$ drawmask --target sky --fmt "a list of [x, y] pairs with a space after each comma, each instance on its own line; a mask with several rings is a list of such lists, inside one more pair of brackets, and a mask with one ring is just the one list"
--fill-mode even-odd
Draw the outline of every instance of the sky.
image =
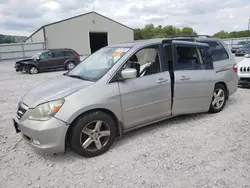
[[28, 36], [43, 25], [64, 19], [91, 11], [95, 11], [130, 27], [135, 28], [142, 28], [147, 24], [152, 23], [156, 26], [161, 25], [163, 26], [170, 25], [180, 28], [187, 26], [191, 27], [200, 34], [211, 35], [221, 30], [231, 31], [246, 30], [248, 26], [248, 22], [250, 18], [250, 0], [122, 0], [124, 1], [118, 0], [0, 0], [0, 33], [4, 34]]

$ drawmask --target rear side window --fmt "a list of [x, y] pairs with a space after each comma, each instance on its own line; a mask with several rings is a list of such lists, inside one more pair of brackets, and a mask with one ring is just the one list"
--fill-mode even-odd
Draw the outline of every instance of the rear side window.
[[199, 48], [194, 47], [178, 46], [176, 50], [177, 52], [177, 63], [175, 69], [176, 70], [199, 70], [204, 69], [204, 52], [203, 55]]
[[53, 57], [56, 58], [63, 57], [63, 53], [60, 51], [54, 51], [53, 53]]
[[227, 59], [229, 59], [228, 53], [226, 51], [222, 44], [216, 41], [199, 41], [205, 43], [209, 45], [209, 51], [212, 56], [213, 61], [219, 61]]
[[76, 54], [71, 51], [64, 51], [64, 56], [76, 56], [74, 55]]

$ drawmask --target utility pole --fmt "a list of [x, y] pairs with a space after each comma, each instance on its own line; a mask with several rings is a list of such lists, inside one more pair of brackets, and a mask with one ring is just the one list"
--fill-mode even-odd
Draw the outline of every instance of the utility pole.
[[248, 37], [250, 37], [250, 31], [249, 33], [250, 25], [250, 20], [249, 18], [248, 25]]

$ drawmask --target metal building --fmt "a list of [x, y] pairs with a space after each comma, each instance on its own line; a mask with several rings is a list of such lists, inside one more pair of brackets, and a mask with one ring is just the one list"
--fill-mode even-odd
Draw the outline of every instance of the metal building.
[[80, 15], [56, 22], [49, 24], [43, 26], [36, 31], [30, 36], [26, 39], [25, 43], [36, 42], [46, 42], [46, 49], [57, 48], [71, 48], [77, 51], [81, 55], [88, 55], [99, 49], [104, 46], [109, 45], [130, 41], [134, 40], [134, 30], [124, 25], [106, 17], [96, 12], [91, 12], [84, 14]]

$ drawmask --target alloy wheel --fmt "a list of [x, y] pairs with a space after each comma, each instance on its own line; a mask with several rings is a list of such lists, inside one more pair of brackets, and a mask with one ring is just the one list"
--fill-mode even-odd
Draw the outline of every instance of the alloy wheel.
[[38, 73], [38, 69], [36, 67], [32, 67], [30, 70], [30, 73], [33, 74], [37, 74]]
[[74, 68], [75, 66], [76, 65], [72, 62], [68, 63], [67, 66], [68, 70], [70, 70]]
[[225, 101], [225, 91], [224, 93], [223, 89], [219, 88], [214, 91], [212, 104], [215, 109], [220, 109], [223, 105]]
[[85, 150], [93, 152], [94, 151], [100, 150], [108, 143], [111, 133], [110, 127], [106, 122], [99, 120], [95, 121], [93, 121], [91, 122], [83, 128], [83, 129], [80, 136], [80, 143]]

